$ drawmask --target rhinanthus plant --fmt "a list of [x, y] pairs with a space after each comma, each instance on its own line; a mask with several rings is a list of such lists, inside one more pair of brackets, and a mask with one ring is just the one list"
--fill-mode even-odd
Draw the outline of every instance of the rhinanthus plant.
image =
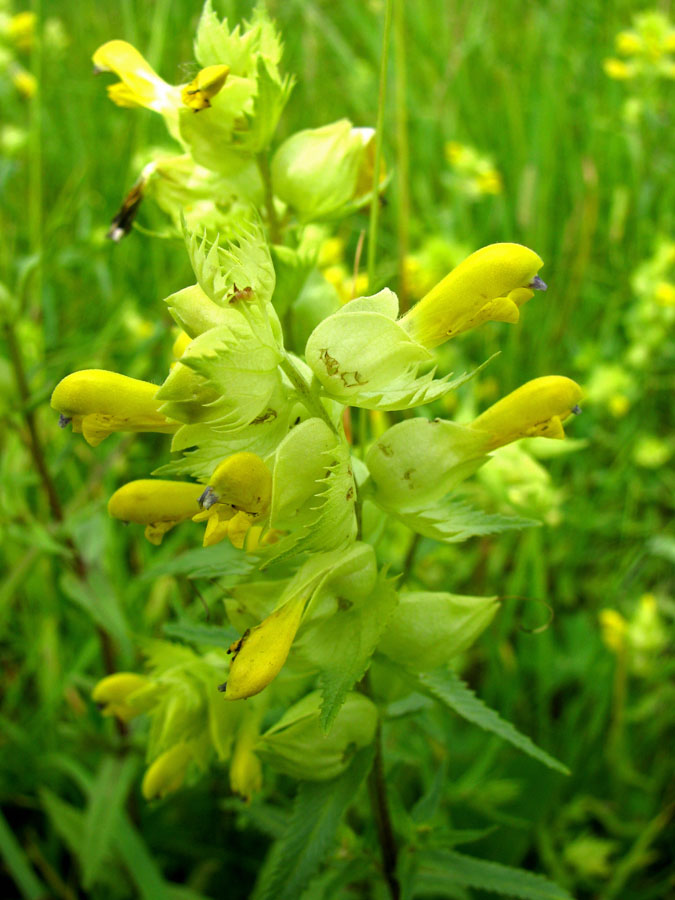
[[[450, 667], [479, 637], [499, 610], [499, 598], [452, 594], [412, 590], [378, 558], [378, 545], [393, 528], [447, 544], [534, 523], [479, 510], [462, 499], [462, 487], [500, 448], [528, 437], [563, 439], [565, 421], [580, 410], [581, 390], [565, 376], [544, 375], [503, 397], [468, 423], [435, 417], [432, 406], [477, 373], [439, 374], [434, 348], [488, 321], [518, 323], [524, 305], [547, 287], [538, 274], [544, 261], [533, 251], [516, 243], [498, 243], [473, 252], [402, 315], [396, 294], [388, 288], [342, 299], [319, 273], [320, 258], [331, 238], [330, 225], [366, 204], [385, 188], [373, 130], [344, 120], [296, 133], [273, 149], [273, 136], [293, 82], [280, 72], [281, 41], [261, 8], [243, 29], [219, 20], [207, 1], [197, 31], [195, 50], [199, 70], [182, 85], [167, 84], [125, 41], [111, 40], [94, 53], [95, 68], [118, 76], [107, 92], [118, 106], [145, 106], [160, 114], [183, 153], [149, 162], [110, 230], [116, 240], [129, 230], [142, 196], [150, 193], [183, 231], [196, 282], [165, 298], [166, 308], [180, 329], [175, 362], [160, 385], [97, 369], [68, 374], [53, 391], [52, 406], [93, 447], [115, 432], [156, 432], [171, 436], [165, 462], [143, 479], [120, 485], [107, 503], [111, 517], [144, 527], [147, 540], [158, 545], [173, 528], [202, 545], [211, 575], [228, 577], [223, 626], [201, 626], [193, 647], [170, 641], [144, 641], [145, 670], [111, 674], [97, 684], [92, 696], [106, 714], [147, 735], [147, 767], [141, 788], [147, 800], [169, 796], [213, 764], [228, 767], [231, 790], [251, 803], [278, 772], [314, 788], [299, 788], [294, 815], [260, 875], [259, 896], [298, 897], [317, 871], [343, 814], [368, 779], [388, 887], [395, 898], [402, 882], [410, 888], [434, 844], [398, 824], [395, 835], [390, 821], [381, 749], [382, 724], [393, 701], [415, 708], [428, 697], [498, 734], [555, 770], [566, 769], [484, 706]], [[308, 842], [300, 871], [295, 862], [304, 833]], [[535, 876], [498, 866], [526, 883]], [[396, 856], [399, 841], [415, 853]], [[356, 878], [380, 878], [374, 868]], [[472, 859], [452, 852], [465, 867]]]

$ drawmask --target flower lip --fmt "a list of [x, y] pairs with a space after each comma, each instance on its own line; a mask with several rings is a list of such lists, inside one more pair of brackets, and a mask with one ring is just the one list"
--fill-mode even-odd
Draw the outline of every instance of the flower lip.
[[534, 290], [543, 291], [543, 292], [547, 291], [547, 284], [537, 275], [535, 275], [531, 282], [528, 285], [528, 287]]

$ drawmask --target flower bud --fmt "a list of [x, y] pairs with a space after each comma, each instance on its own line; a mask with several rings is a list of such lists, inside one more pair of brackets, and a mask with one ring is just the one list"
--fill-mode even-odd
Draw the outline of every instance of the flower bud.
[[118, 489], [111, 497], [108, 503], [108, 512], [112, 517], [128, 522], [146, 525], [145, 536], [151, 543], [159, 545], [165, 533], [181, 522], [192, 518], [199, 506], [199, 499], [203, 489], [202, 485], [192, 483], [154, 479], [132, 481]]
[[349, 693], [328, 734], [324, 734], [320, 722], [321, 693], [317, 691], [308, 695], [289, 709], [275, 725], [262, 735], [257, 745], [257, 751], [262, 758], [278, 771], [301, 780], [327, 780], [337, 777], [347, 768], [352, 757], [357, 750], [370, 744], [374, 740], [377, 724], [377, 710], [373, 702], [363, 694]]
[[457, 335], [486, 321], [519, 322], [519, 307], [533, 296], [532, 288], [546, 290], [546, 285], [536, 275], [543, 262], [538, 255], [522, 245], [511, 243], [498, 243], [483, 248], [473, 253], [453, 270], [415, 305], [399, 322], [415, 341], [428, 348], [432, 348]]
[[496, 597], [461, 596], [448, 593], [412, 592], [399, 594], [399, 603], [377, 648], [397, 663], [414, 671], [427, 671], [443, 665], [470, 646], [491, 622], [499, 607]]
[[144, 709], [134, 704], [132, 699], [135, 694], [148, 686], [151, 682], [145, 677], [131, 672], [121, 672], [107, 676], [97, 683], [92, 692], [92, 698], [94, 702], [102, 706], [102, 715], [107, 716], [114, 716], [125, 722], [140, 714]]
[[230, 70], [228, 65], [212, 65], [201, 70], [193, 80], [181, 89], [181, 98], [183, 103], [194, 111], [198, 112], [211, 106], [210, 100], [221, 90], [224, 85]]
[[300, 214], [304, 220], [314, 220], [333, 215], [359, 196], [363, 186], [359, 181], [360, 171], [367, 169], [373, 130], [354, 128], [349, 120], [343, 119], [322, 127], [301, 131], [288, 138], [278, 149], [272, 161], [272, 179], [276, 195]]
[[65, 377], [56, 387], [51, 398], [51, 406], [61, 414], [60, 424], [64, 425], [72, 420], [73, 432], [82, 434], [91, 446], [96, 446], [109, 435], [117, 431], [174, 433], [180, 425], [170, 421], [158, 411], [159, 404], [155, 399], [158, 389], [157, 385], [105, 370], [92, 369], [79, 371]]
[[142, 784], [142, 794], [146, 800], [160, 798], [179, 789], [182, 785], [191, 757], [191, 753], [187, 744], [179, 742], [156, 758], [146, 771]]
[[486, 435], [486, 450], [495, 449], [520, 438], [537, 436], [561, 439], [565, 437], [562, 423], [570, 414], [580, 412], [578, 405], [582, 395], [581, 388], [572, 380], [563, 376], [546, 376], [529, 381], [500, 400], [483, 413], [472, 423], [471, 428]]

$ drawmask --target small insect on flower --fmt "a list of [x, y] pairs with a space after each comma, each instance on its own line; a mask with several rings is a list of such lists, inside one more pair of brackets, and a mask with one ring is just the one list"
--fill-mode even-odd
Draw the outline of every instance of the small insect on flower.
[[212, 65], [201, 70], [193, 80], [182, 88], [181, 97], [184, 104], [196, 113], [211, 106], [211, 99], [221, 90], [225, 83], [230, 70], [228, 65]]

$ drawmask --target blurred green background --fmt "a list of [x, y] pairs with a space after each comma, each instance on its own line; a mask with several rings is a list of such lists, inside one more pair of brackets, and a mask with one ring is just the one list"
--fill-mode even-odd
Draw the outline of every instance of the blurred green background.
[[[570, 778], [557, 775], [445, 714], [431, 715], [420, 733], [393, 719], [386, 733], [387, 766], [406, 805], [435, 789], [440, 819], [457, 827], [487, 829], [470, 850], [479, 855], [546, 873], [580, 898], [663, 898], [674, 886], [667, 853], [672, 841], [673, 660], [672, 656], [675, 469], [673, 425], [675, 282], [673, 71], [674, 47], [653, 53], [634, 77], [610, 77], [616, 35], [649, 7], [633, 2], [420, 1], [404, 6], [393, 44], [384, 146], [392, 181], [381, 214], [378, 278], [414, 298], [417, 283], [440, 277], [467, 252], [494, 241], [521, 241], [543, 256], [549, 291], [530, 301], [518, 326], [489, 324], [452, 347], [454, 367], [502, 352], [477, 381], [460, 389], [455, 412], [466, 416], [532, 377], [559, 372], [585, 386], [589, 401], [570, 429], [573, 451], [543, 462], [551, 474], [541, 506], [545, 527], [439, 550], [423, 542], [412, 575], [427, 588], [504, 596], [503, 611], [466, 663], [465, 676], [482, 698], [571, 768]], [[115, 669], [138, 666], [136, 636], [163, 635], [163, 623], [185, 615], [203, 621], [202, 597], [212, 608], [222, 607], [220, 586], [169, 574], [166, 564], [196, 539], [180, 529], [156, 549], [106, 517], [106, 499], [121, 482], [145, 475], [168, 456], [160, 435], [114, 436], [95, 450], [59, 428], [47, 401], [56, 382], [73, 369], [99, 366], [160, 383], [170, 359], [173, 328], [160, 300], [193, 281], [181, 243], [134, 232], [117, 246], [104, 238], [109, 222], [153, 147], [169, 144], [161, 120], [146, 110], [121, 110], [107, 101], [103, 79], [92, 77], [91, 53], [112, 37], [131, 41], [172, 84], [193, 70], [191, 41], [202, 4], [185, 0], [123, 0], [119, 3], [34, 2], [41, 38], [25, 50], [5, 33], [0, 56], [0, 282], [4, 326], [0, 374], [0, 512], [2, 701], [0, 707], [0, 883], [4, 897], [246, 897], [270, 837], [278, 833], [281, 813], [261, 801], [248, 808], [233, 798], [219, 770], [154, 807], [137, 798], [143, 740], [121, 755], [124, 742], [88, 697], [102, 673], [101, 633], [107, 634]], [[358, 126], [375, 124], [384, 4], [375, 0], [266, 0], [286, 40], [285, 67], [298, 81], [276, 139], [347, 116]], [[94, 887], [83, 888], [80, 836], [106, 805], [101, 798], [112, 773], [129, 781], [128, 825], [109, 852], [115, 862]], [[516, 461], [516, 476], [477, 486], [488, 503], [532, 510]], [[48, 499], [30, 448], [30, 428], [39, 436], [58, 496]], [[340, 227], [347, 270], [368, 217], [363, 212]], [[250, 2], [218, 2], [214, 6], [233, 22], [251, 13]], [[148, 203], [138, 218], [144, 229], [163, 232], [162, 215]], [[89, 570], [84, 581], [67, 566], [74, 544]], [[272, 798], [283, 810], [293, 786], [281, 780]], [[26, 384], [17, 386], [16, 353], [22, 360]], [[25, 9], [1, 3], [3, 17]]]

